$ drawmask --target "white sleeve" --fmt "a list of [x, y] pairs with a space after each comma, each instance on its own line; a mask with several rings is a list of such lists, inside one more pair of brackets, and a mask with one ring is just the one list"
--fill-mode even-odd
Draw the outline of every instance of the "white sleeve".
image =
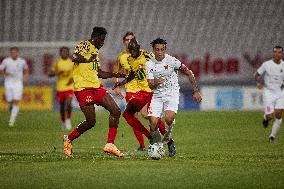
[[150, 61], [149, 60], [146, 64], [146, 78], [149, 79], [154, 79], [153, 71], [152, 62]]
[[257, 69], [257, 73], [261, 75], [266, 71], [266, 63], [264, 63]]
[[172, 61], [174, 69], [176, 69], [176, 70], [180, 68], [181, 66], [181, 62], [177, 59], [174, 57]]
[[0, 65], [0, 70], [4, 70], [6, 66], [6, 63], [5, 58]]

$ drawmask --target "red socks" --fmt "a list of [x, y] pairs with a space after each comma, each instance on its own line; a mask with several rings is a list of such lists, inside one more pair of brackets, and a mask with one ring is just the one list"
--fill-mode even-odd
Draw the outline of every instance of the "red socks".
[[161, 134], [164, 135], [166, 132], [165, 126], [165, 122], [162, 120], [161, 119], [158, 123], [158, 127]]
[[113, 127], [109, 128], [108, 134], [108, 138], [107, 143], [111, 143], [114, 144], [114, 141], [116, 137], [117, 133], [117, 128]]
[[77, 129], [76, 127], [68, 136], [68, 138], [71, 142], [72, 141], [80, 136], [80, 134]]
[[151, 136], [150, 133], [142, 124], [134, 115], [128, 112], [123, 112], [123, 114], [122, 114], [128, 124], [133, 128], [139, 131], [143, 134], [148, 138]]

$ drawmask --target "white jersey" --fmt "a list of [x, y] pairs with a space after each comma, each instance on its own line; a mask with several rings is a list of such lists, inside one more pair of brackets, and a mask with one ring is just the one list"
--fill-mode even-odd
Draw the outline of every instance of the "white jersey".
[[158, 61], [154, 58], [153, 58], [146, 63], [146, 78], [149, 79], [159, 78], [161, 77], [165, 80], [163, 85], [157, 87], [154, 91], [154, 96], [166, 96], [179, 95], [179, 91], [180, 87], [178, 81], [178, 70], [181, 66], [181, 62], [177, 59], [167, 54], [166, 54], [164, 59], [162, 61]]
[[281, 87], [282, 87], [284, 79], [284, 62], [282, 59], [279, 65], [272, 60], [270, 60], [265, 62], [258, 68], [257, 73], [261, 75], [264, 74], [264, 80], [265, 88], [269, 90], [276, 91], [282, 91]]
[[0, 64], [0, 70], [5, 70], [5, 72], [9, 74], [9, 75], [5, 77], [5, 83], [4, 81], [5, 86], [10, 85], [22, 84], [23, 82], [23, 71], [28, 68], [27, 64], [25, 60], [21, 58], [16, 58], [18, 59], [14, 60], [10, 57], [3, 59], [1, 66]]

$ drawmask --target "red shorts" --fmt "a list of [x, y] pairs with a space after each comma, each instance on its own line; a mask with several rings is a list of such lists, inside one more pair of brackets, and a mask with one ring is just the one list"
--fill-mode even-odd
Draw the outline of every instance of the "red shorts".
[[131, 102], [136, 108], [140, 110], [147, 104], [149, 107], [152, 97], [152, 92], [138, 91], [140, 92], [134, 93], [130, 93], [127, 97], [127, 93], [126, 96], [126, 101]]
[[70, 90], [66, 91], [57, 91], [56, 96], [57, 101], [60, 103], [62, 103], [66, 100], [71, 100], [73, 96], [73, 92], [74, 94], [73, 90]]
[[101, 103], [104, 96], [108, 95], [110, 93], [104, 88], [103, 84], [102, 86], [101, 84], [99, 88], [87, 88], [83, 90], [79, 91], [75, 91], [75, 95], [79, 103], [80, 108], [81, 107], [90, 104], [97, 104], [97, 105]]
[[125, 99], [127, 103], [128, 103], [132, 96], [133, 96], [137, 93], [127, 92], [126, 93]]

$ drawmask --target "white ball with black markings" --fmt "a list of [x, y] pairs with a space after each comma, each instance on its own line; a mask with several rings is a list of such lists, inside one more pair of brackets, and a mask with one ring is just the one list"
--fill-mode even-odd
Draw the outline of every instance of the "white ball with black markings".
[[153, 159], [158, 160], [162, 158], [163, 155], [164, 157], [165, 151], [163, 147], [163, 143], [155, 143], [151, 145], [148, 148], [148, 153], [149, 157], [151, 157]]

